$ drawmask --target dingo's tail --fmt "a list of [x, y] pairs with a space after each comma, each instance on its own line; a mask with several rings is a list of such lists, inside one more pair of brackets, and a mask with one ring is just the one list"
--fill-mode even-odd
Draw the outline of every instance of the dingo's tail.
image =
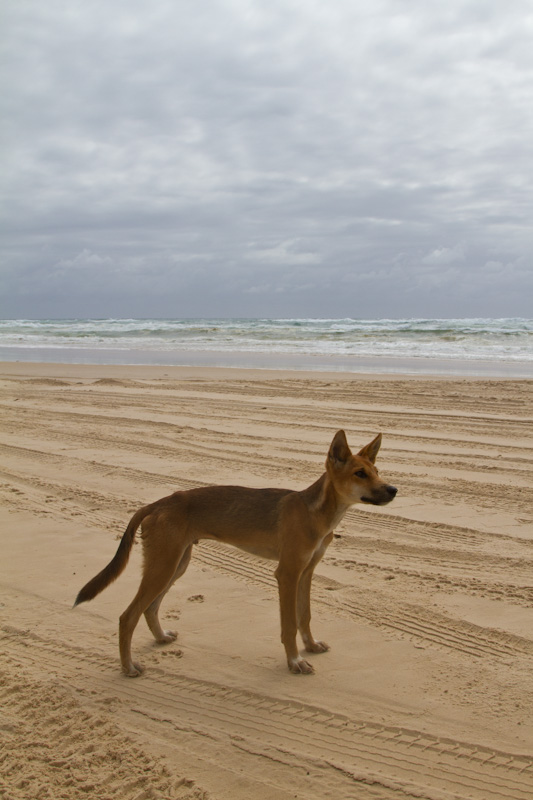
[[120, 576], [128, 563], [130, 552], [132, 547], [136, 532], [143, 519], [149, 512], [149, 507], [144, 507], [137, 511], [130, 521], [122, 538], [115, 555], [109, 564], [83, 587], [78, 594], [73, 606], [76, 606], [83, 602], [90, 601]]

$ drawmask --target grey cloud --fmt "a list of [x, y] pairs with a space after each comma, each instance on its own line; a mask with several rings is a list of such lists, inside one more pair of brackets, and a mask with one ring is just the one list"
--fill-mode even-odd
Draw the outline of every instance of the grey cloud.
[[533, 24], [530, 4], [459, 0], [452, 4], [381, 0], [371, 5], [353, 0], [331, 4], [277, 0], [267, 5], [253, 0], [174, 4], [171, 0], [68, 3], [7, 2], [4, 59], [8, 77], [4, 99], [6, 169], [4, 178], [6, 235], [0, 271], [4, 315], [41, 316], [95, 314], [97, 307], [114, 316], [148, 315], [306, 315], [529, 315], [532, 246], [530, 170], [533, 136], [533, 55], [529, 46]]

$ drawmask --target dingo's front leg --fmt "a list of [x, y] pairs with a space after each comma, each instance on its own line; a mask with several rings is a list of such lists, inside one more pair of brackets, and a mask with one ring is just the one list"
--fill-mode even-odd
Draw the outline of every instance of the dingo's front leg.
[[322, 641], [315, 640], [310, 630], [311, 612], [310, 596], [312, 580], [315, 568], [322, 558], [328, 546], [333, 538], [333, 533], [330, 533], [324, 540], [320, 548], [315, 553], [309, 564], [305, 569], [301, 576], [298, 586], [297, 603], [297, 617], [298, 627], [304, 643], [307, 652], [318, 653], [329, 651], [329, 645]]
[[311, 664], [302, 658], [298, 651], [296, 639], [298, 629], [297, 620], [297, 601], [298, 585], [301, 574], [301, 569], [297, 569], [293, 566], [285, 567], [280, 563], [275, 573], [278, 584], [280, 604], [281, 626], [281, 639], [285, 648], [289, 670], [295, 674], [312, 674], [314, 670]]

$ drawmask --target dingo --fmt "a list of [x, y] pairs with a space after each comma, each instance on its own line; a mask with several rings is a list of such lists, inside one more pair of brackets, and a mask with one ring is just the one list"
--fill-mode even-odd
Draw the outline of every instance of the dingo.
[[301, 634], [306, 651], [319, 654], [329, 649], [328, 645], [314, 638], [310, 629], [310, 591], [313, 572], [333, 538], [333, 532], [349, 507], [357, 502], [384, 506], [397, 495], [397, 489], [381, 480], [374, 464], [381, 442], [381, 434], [353, 456], [342, 429], [333, 438], [326, 461], [326, 472], [311, 486], [301, 491], [273, 488], [257, 489], [232, 486], [211, 486], [176, 492], [138, 510], [130, 521], [112, 561], [79, 591], [74, 605], [93, 599], [121, 574], [127, 563], [136, 531], [141, 524], [144, 559], [143, 576], [136, 596], [120, 618], [119, 645], [122, 669], [127, 676], [137, 677], [144, 669], [131, 658], [131, 641], [134, 630], [142, 614], [157, 642], [166, 643], [176, 640], [177, 633], [162, 629], [158, 616], [161, 601], [170, 587], [187, 570], [193, 545], [200, 539], [212, 539], [233, 545], [258, 556], [278, 561], [275, 575], [278, 583], [281, 617], [281, 637], [291, 672], [308, 674], [314, 671], [312, 665], [299, 654], [296, 640], [297, 630]]

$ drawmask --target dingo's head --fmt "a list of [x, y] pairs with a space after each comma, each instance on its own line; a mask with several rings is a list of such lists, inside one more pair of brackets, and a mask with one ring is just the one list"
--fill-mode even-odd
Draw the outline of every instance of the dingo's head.
[[386, 483], [381, 479], [375, 466], [375, 460], [381, 444], [382, 435], [378, 434], [370, 443], [361, 449], [357, 455], [351, 453], [344, 431], [340, 429], [334, 437], [329, 450], [326, 462], [326, 469], [337, 493], [343, 501], [351, 505], [355, 503], [363, 503], [375, 505], [384, 505], [393, 500], [397, 493], [397, 488]]

